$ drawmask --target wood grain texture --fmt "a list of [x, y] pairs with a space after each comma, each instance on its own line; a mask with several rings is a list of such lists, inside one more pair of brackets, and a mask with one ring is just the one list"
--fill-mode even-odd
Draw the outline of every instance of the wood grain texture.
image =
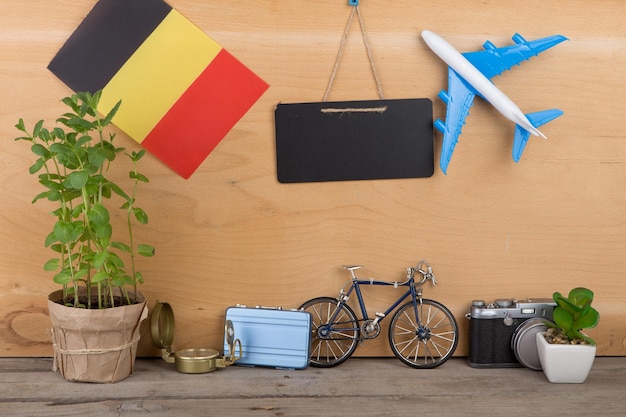
[[148, 415], [158, 417], [227, 416], [320, 416], [322, 409], [325, 416], [357, 415], [366, 417], [415, 415], [417, 408], [424, 415], [451, 416], [503, 415], [546, 416], [547, 404], [558, 403], [556, 415], [618, 417], [623, 415], [626, 402], [624, 398], [626, 359], [622, 357], [604, 357], [596, 359], [585, 384], [550, 384], [541, 371], [522, 368], [478, 369], [469, 367], [464, 359], [454, 358], [437, 368], [428, 370], [411, 368], [392, 358], [353, 358], [338, 367], [326, 369], [282, 370], [234, 366], [211, 373], [191, 375], [176, 372], [173, 366], [158, 359], [139, 359], [133, 376], [114, 384], [69, 383], [50, 370], [51, 360], [36, 358], [1, 358], [0, 363], [0, 414], [14, 417], [99, 416], [129, 416]]
[[[270, 84], [269, 88], [188, 181], [182, 180], [153, 157], [144, 158], [143, 170], [153, 181], [140, 191], [141, 206], [150, 214], [150, 226], [138, 230], [139, 238], [157, 246], [157, 257], [140, 262], [146, 281], [142, 288], [152, 306], [157, 299], [171, 303], [177, 318], [176, 348], [221, 346], [224, 309], [233, 304], [297, 306], [315, 296], [334, 295], [349, 277], [340, 266], [351, 262], [365, 265], [364, 276], [401, 281], [406, 267], [425, 257], [432, 263], [440, 285], [425, 288], [425, 296], [445, 303], [457, 317], [462, 335], [457, 355], [467, 354], [467, 321], [464, 316], [472, 299], [543, 297], [581, 285], [593, 288], [602, 317], [599, 327], [588, 332], [598, 340], [598, 355], [626, 355], [625, 205], [626, 201], [626, 119], [621, 103], [626, 95], [626, 20], [626, 2], [614, 0], [593, 3], [581, 0], [416, 2], [409, 0], [363, 2], [361, 9], [386, 98], [431, 98], [436, 117], [444, 117], [445, 107], [435, 96], [446, 84], [446, 68], [418, 36], [423, 29], [435, 30], [462, 51], [479, 49], [486, 39], [505, 46], [515, 31], [530, 39], [561, 33], [571, 39], [493, 81], [526, 112], [558, 107], [566, 114], [543, 129], [549, 140], [531, 139], [520, 163], [511, 161], [513, 125], [484, 103], [476, 100], [445, 177], [437, 167], [433, 178], [308, 184], [279, 184], [276, 178], [273, 110], [277, 103], [321, 101], [350, 9], [343, 1], [169, 0], [170, 4]], [[29, 204], [39, 190], [36, 180], [26, 174], [32, 160], [26, 145], [12, 142], [17, 133], [13, 126], [21, 116], [31, 125], [41, 118], [54, 119], [63, 110], [58, 100], [71, 92], [45, 68], [50, 60], [96, 2], [92, 0], [29, 0], [3, 0], [0, 11], [0, 225], [0, 356], [50, 356], [45, 296], [56, 287], [41, 267], [49, 255], [42, 242], [53, 222], [45, 203]], [[355, 20], [329, 100], [358, 100], [378, 97]], [[356, 355], [391, 355], [384, 335], [357, 348]], [[393, 289], [367, 291], [372, 313], [394, 298]], [[140, 354], [155, 355], [145, 328]], [[139, 145], [119, 132], [126, 149], [139, 149]], [[434, 137], [437, 160], [441, 136]], [[121, 166], [115, 174], [120, 180], [127, 168]]]

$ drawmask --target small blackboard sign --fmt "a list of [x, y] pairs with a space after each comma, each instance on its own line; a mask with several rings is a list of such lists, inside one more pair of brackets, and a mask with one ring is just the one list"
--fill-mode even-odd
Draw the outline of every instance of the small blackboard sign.
[[283, 183], [430, 177], [434, 171], [432, 101], [424, 98], [386, 100], [279, 104], [275, 111], [276, 149], [278, 180]]

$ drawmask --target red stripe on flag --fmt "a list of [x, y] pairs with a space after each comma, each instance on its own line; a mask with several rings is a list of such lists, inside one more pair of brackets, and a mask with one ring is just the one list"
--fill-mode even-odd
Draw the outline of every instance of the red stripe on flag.
[[183, 94], [141, 143], [144, 147], [185, 179], [189, 178], [202, 162], [265, 91], [270, 86], [246, 67], [223, 48], [219, 53], [201, 74]]

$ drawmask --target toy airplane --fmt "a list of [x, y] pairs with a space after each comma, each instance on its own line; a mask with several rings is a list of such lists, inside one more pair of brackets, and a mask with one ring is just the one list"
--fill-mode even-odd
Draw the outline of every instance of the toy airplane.
[[430, 31], [424, 29], [422, 36], [429, 47], [449, 66], [448, 91], [441, 91], [438, 96], [447, 104], [446, 119], [445, 123], [438, 119], [433, 125], [444, 135], [440, 161], [440, 167], [445, 174], [466, 117], [476, 95], [480, 96], [491, 104], [508, 119], [514, 122], [516, 126], [512, 155], [515, 162], [519, 161], [530, 134], [546, 138], [537, 128], [564, 114], [561, 110], [555, 109], [526, 114], [491, 82], [491, 78], [566, 40], [564, 36], [556, 35], [528, 42], [519, 34], [513, 35], [514, 45], [498, 48], [488, 41], [483, 44], [485, 50], [481, 51], [461, 54], [441, 37]]

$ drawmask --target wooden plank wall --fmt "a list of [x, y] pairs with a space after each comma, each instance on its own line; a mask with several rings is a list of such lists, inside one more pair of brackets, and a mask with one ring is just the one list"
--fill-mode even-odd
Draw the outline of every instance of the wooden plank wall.
[[[426, 288], [425, 295], [445, 303], [456, 314], [462, 336], [457, 355], [467, 354], [467, 321], [464, 316], [472, 299], [543, 297], [581, 285], [594, 289], [603, 320], [591, 333], [599, 341], [599, 355], [626, 355], [626, 218], [626, 115], [623, 104], [626, 93], [626, 3], [621, 0], [440, 1], [436, 2], [362, 0], [360, 6], [386, 98], [432, 98], [436, 117], [443, 117], [445, 108], [435, 95], [446, 86], [446, 67], [426, 46], [418, 34], [426, 28], [436, 31], [462, 51], [478, 50], [486, 39], [506, 45], [515, 31], [530, 39], [561, 33], [571, 39], [494, 81], [527, 113], [559, 106], [566, 114], [542, 129], [549, 140], [531, 139], [519, 165], [510, 158], [514, 126], [479, 99], [473, 108], [446, 177], [437, 167], [433, 178], [284, 185], [276, 180], [273, 111], [277, 103], [321, 101], [350, 10], [346, 0], [170, 0], [169, 3], [268, 82], [271, 86], [190, 179], [184, 181], [151, 156], [142, 167], [152, 182], [140, 191], [142, 206], [150, 214], [150, 225], [137, 233], [158, 248], [156, 258], [140, 261], [147, 282], [142, 287], [152, 306], [157, 299], [171, 303], [178, 319], [175, 348], [221, 346], [223, 310], [236, 303], [293, 307], [314, 296], [335, 295], [348, 277], [340, 265], [352, 262], [365, 265], [364, 275], [401, 281], [406, 267], [426, 257], [432, 264], [440, 285]], [[48, 254], [42, 243], [52, 223], [46, 204], [29, 204], [40, 188], [26, 173], [32, 161], [26, 145], [13, 142], [15, 121], [21, 116], [31, 124], [41, 118], [54, 119], [62, 109], [59, 100], [71, 91], [45, 67], [96, 0], [3, 0], [0, 6], [0, 274], [0, 356], [50, 356], [46, 296], [55, 287], [41, 267]], [[377, 95], [355, 19], [330, 100], [376, 99]], [[357, 349], [359, 355], [390, 355], [384, 328], [382, 336]], [[367, 291], [374, 312], [396, 294], [392, 289]], [[140, 354], [158, 354], [145, 336]], [[120, 140], [129, 150], [140, 147], [122, 133]], [[435, 149], [437, 160], [442, 138], [436, 135]]]

